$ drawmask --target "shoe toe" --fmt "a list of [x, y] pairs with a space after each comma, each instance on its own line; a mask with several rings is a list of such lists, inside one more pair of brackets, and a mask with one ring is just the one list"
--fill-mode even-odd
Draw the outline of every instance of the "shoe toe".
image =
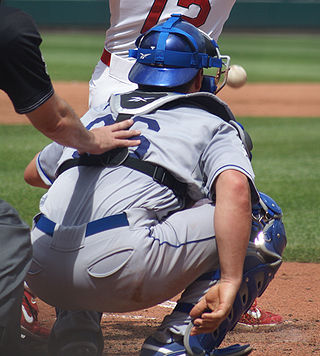
[[253, 350], [251, 346], [248, 344], [241, 345], [239, 344], [235, 344], [224, 348], [217, 349], [213, 352], [213, 356], [242, 356], [249, 355], [252, 351]]
[[141, 356], [161, 356], [165, 355], [176, 356], [187, 356], [187, 354], [185, 348], [182, 344], [177, 342], [173, 342], [168, 344], [158, 342], [157, 340], [152, 337], [149, 337], [144, 343], [141, 350], [140, 355]]
[[78, 343], [71, 343], [59, 349], [57, 356], [86, 356], [99, 355], [97, 346], [93, 343], [87, 342]]
[[52, 332], [49, 339], [49, 343], [48, 347], [50, 356], [101, 356], [103, 349], [104, 345], [103, 336], [101, 330], [98, 332], [78, 331], [70, 332], [58, 337]]

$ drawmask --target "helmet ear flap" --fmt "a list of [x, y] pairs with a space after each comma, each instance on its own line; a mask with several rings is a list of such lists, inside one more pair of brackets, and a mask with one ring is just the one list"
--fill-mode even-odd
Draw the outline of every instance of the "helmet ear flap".
[[[222, 72], [221, 68], [219, 66], [218, 68], [215, 75], [204, 75], [203, 78], [202, 85], [200, 91], [213, 93], [214, 95], [218, 90], [218, 86]], [[209, 37], [206, 33], [201, 30], [198, 30], [202, 33], [205, 43], [205, 47], [206, 53], [209, 57], [214, 58], [219, 58], [220, 54], [218, 49], [219, 47], [215, 41]], [[222, 65], [224, 64], [222, 61]], [[219, 90], [221, 90], [220, 87]]]
[[206, 54], [211, 57], [216, 57], [218, 53], [217, 54], [217, 50], [218, 46], [216, 42], [208, 36], [208, 35], [201, 31], [203, 35], [205, 42]]
[[215, 77], [207, 75], [205, 75], [203, 76], [202, 85], [200, 91], [205, 92], [209, 92], [214, 94], [216, 91], [217, 90], [216, 79]]

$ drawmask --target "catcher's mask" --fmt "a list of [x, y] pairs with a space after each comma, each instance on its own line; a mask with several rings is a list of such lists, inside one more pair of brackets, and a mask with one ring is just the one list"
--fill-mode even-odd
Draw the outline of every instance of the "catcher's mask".
[[[217, 93], [225, 84], [230, 58], [227, 56], [221, 56], [216, 42], [203, 32], [191, 24], [183, 20], [179, 14], [173, 14], [167, 21], [150, 29], [150, 30], [138, 37], [136, 44], [137, 49], [129, 50], [129, 56], [136, 58], [136, 62], [129, 73], [129, 80], [137, 84], [170, 88], [180, 86], [187, 83], [193, 79], [201, 68], [217, 68], [215, 76], [204, 75], [202, 90]], [[223, 82], [218, 89], [221, 73], [225, 73]]]

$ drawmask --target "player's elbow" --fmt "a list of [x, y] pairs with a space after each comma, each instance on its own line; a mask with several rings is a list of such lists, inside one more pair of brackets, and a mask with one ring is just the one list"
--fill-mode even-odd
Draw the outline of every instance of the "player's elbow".
[[24, 173], [24, 180], [28, 185], [35, 186], [34, 181], [30, 175], [26, 170]]
[[36, 164], [36, 160], [38, 156], [38, 153], [33, 159], [27, 166], [25, 169], [24, 174], [24, 179], [26, 183], [32, 186], [46, 188], [50, 187], [46, 185], [42, 180], [37, 170]]
[[236, 170], [226, 170], [219, 175], [216, 185], [216, 189], [218, 185], [220, 189], [217, 189], [217, 194], [219, 194], [222, 199], [229, 199], [229, 201], [236, 202], [237, 207], [245, 211], [251, 211], [251, 196], [250, 187], [248, 179], [246, 175]]
[[24, 175], [24, 179], [26, 183], [32, 186], [37, 187], [48, 189], [51, 186], [46, 185], [42, 180], [41, 178], [37, 173], [28, 171], [29, 170], [25, 170]]
[[36, 181], [37, 181], [36, 172], [35, 174], [33, 167], [32, 169], [31, 162], [26, 168], [24, 172], [24, 179], [26, 183], [32, 186], [37, 186]]

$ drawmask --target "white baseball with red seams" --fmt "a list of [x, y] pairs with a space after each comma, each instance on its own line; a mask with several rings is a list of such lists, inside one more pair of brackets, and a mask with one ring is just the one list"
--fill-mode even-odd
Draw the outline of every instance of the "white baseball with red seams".
[[240, 65], [234, 64], [236, 65], [231, 65], [228, 72], [227, 83], [230, 87], [235, 88], [239, 88], [243, 86], [246, 83], [247, 79], [247, 74], [244, 68]]

